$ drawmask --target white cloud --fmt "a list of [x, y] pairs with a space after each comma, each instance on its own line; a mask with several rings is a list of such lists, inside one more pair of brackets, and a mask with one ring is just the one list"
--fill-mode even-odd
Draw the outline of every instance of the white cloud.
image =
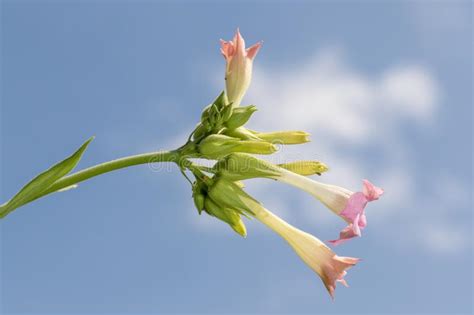
[[420, 121], [426, 121], [430, 119], [437, 105], [439, 96], [437, 85], [431, 74], [424, 68], [418, 65], [396, 66], [388, 69], [376, 77], [356, 71], [345, 62], [340, 49], [327, 49], [289, 71], [285, 69], [261, 69], [257, 65], [248, 100], [259, 105], [261, 115], [256, 115], [255, 124], [262, 128], [272, 129], [277, 121], [282, 128], [300, 128], [312, 131], [317, 135], [331, 136], [334, 140], [348, 141], [359, 143], [370, 141], [377, 134], [390, 132], [386, 127], [396, 122], [400, 115]]
[[391, 69], [383, 75], [380, 86], [380, 100], [394, 107], [391, 113], [395, 115], [402, 114], [420, 121], [425, 121], [429, 120], [434, 112], [434, 107], [437, 103], [438, 97], [438, 90], [435, 82], [427, 70], [418, 66], [409, 66]]

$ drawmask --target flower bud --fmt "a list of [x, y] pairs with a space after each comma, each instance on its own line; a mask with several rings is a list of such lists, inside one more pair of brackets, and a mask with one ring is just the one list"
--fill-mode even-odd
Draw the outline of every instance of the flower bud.
[[241, 152], [259, 154], [271, 154], [277, 151], [277, 147], [272, 144], [268, 142], [258, 141], [243, 141], [237, 138], [221, 135], [214, 134], [207, 137], [200, 142], [198, 146], [200, 153], [204, 156], [208, 158], [219, 158], [235, 152]]
[[229, 120], [232, 117], [233, 113], [233, 108], [230, 104], [225, 106], [224, 107], [221, 112], [222, 120], [225, 122]]
[[273, 165], [266, 161], [256, 158], [251, 155], [243, 153], [234, 153], [229, 155], [215, 165], [214, 169], [220, 177], [229, 180], [234, 181], [253, 178], [277, 178], [280, 173]]
[[203, 193], [203, 187], [202, 183], [198, 182], [195, 182], [193, 185], [192, 189], [193, 193], [192, 195], [194, 203], [199, 214], [201, 214], [201, 213], [204, 208], [205, 195]]
[[263, 140], [259, 138], [254, 134], [244, 127], [240, 127], [235, 129], [229, 129], [227, 128], [222, 132], [226, 135], [244, 140], [250, 140], [261, 141]]
[[221, 207], [212, 200], [210, 198], [206, 198], [204, 203], [206, 211], [211, 215], [229, 224], [235, 232], [244, 237], [247, 235], [246, 228], [244, 224], [241, 219], [240, 215], [235, 211], [231, 209]]
[[258, 202], [246, 193], [243, 190], [239, 185], [231, 181], [221, 178], [220, 177], [209, 189], [208, 194], [214, 202], [225, 207], [234, 209], [242, 214], [247, 215], [253, 215], [253, 212], [251, 208], [253, 204], [254, 205]]
[[226, 90], [229, 102], [231, 102], [234, 107], [238, 107], [251, 81], [253, 60], [261, 47], [261, 43], [257, 43], [249, 48], [245, 49], [245, 42], [240, 33], [238, 29], [232, 41], [228, 41], [221, 40], [221, 51], [226, 61], [226, 69], [225, 73], [226, 85]]
[[236, 151], [233, 150], [239, 146], [240, 139], [222, 135], [213, 134], [208, 136], [199, 143], [198, 148], [200, 153], [205, 156], [211, 158], [217, 158]]
[[238, 147], [232, 152], [240, 152], [258, 154], [266, 154], [264, 155], [275, 153], [278, 149], [276, 146], [269, 142], [259, 141], [249, 140], [245, 140], [247, 141], [240, 141]]
[[225, 125], [230, 129], [235, 129], [239, 127], [244, 125], [250, 118], [252, 114], [256, 111], [257, 111], [257, 107], [253, 105], [249, 105], [251, 106], [239, 107], [234, 109], [231, 117], [226, 121]]
[[308, 133], [301, 131], [282, 131], [278, 132], [273, 132], [267, 133], [255, 132], [255, 135], [259, 138], [266, 141], [274, 143], [287, 144], [300, 144], [305, 143], [310, 141]]
[[328, 170], [328, 168], [324, 163], [317, 161], [313, 161], [309, 160], [311, 161], [298, 161], [287, 163], [282, 164], [278, 164], [278, 166], [288, 170], [294, 173], [305, 176], [316, 175], [314, 174], [320, 175]]
[[211, 127], [208, 125], [204, 123], [199, 123], [193, 132], [193, 138], [196, 142], [205, 137], [204, 136], [210, 131], [211, 131]]
[[220, 95], [213, 101], [213, 104], [216, 105], [219, 110], [223, 109], [225, 106], [229, 104], [229, 101], [226, 93], [224, 92], [226, 91], [222, 91]]

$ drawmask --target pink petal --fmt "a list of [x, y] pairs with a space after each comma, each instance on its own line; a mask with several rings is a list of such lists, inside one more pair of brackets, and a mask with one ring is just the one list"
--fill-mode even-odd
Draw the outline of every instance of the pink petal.
[[349, 199], [344, 209], [341, 211], [340, 216], [341, 216], [349, 222], [354, 222], [355, 219], [363, 213], [364, 209], [367, 204], [368, 201], [366, 195], [361, 192], [357, 192], [353, 194], [352, 194]]
[[367, 180], [363, 180], [363, 193], [367, 198], [368, 201], [373, 201], [379, 199], [380, 196], [384, 193], [383, 189], [373, 185], [372, 183]]
[[226, 61], [230, 61], [230, 58], [235, 54], [235, 50], [233, 42], [228, 42], [221, 39], [220, 41], [221, 43], [221, 52], [226, 60]]
[[361, 236], [361, 230], [359, 224], [360, 214], [358, 214], [354, 220], [352, 226], [353, 233], [358, 236]]
[[361, 230], [367, 226], [367, 219], [364, 210], [368, 202], [376, 200], [383, 194], [383, 190], [380, 188], [375, 186], [367, 180], [363, 180], [363, 192], [357, 192], [351, 195], [347, 203], [345, 208], [341, 211], [340, 216], [346, 220], [350, 224], [340, 232], [339, 239], [327, 241], [334, 245], [338, 245], [356, 236], [361, 236]]
[[336, 281], [341, 283], [347, 287], [346, 281], [342, 278], [347, 274], [346, 269], [347, 269], [355, 265], [360, 259], [349, 257], [342, 257], [335, 255], [326, 263], [322, 267], [322, 273], [321, 277], [323, 281], [326, 288], [333, 299], [334, 299], [334, 295], [336, 286]]
[[250, 47], [246, 50], [247, 53], [247, 57], [252, 60], [254, 59], [262, 45], [262, 42], [259, 42]]
[[[361, 235], [354, 232], [354, 225], [352, 224], [350, 224], [347, 226], [340, 232], [339, 239], [335, 240], [329, 240], [328, 242], [335, 246], [339, 245], [345, 242], [354, 237], [359, 236]], [[360, 229], [359, 232], [360, 234]]]
[[245, 54], [245, 42], [243, 38], [240, 33], [239, 29], [237, 29], [236, 33], [233, 40], [235, 47], [236, 52], [238, 55], [243, 57]]

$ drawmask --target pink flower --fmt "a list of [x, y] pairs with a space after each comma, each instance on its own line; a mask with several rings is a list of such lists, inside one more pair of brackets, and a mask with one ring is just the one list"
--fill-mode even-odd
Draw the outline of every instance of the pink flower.
[[234, 107], [239, 106], [241, 101], [249, 86], [251, 81], [253, 60], [257, 54], [261, 46], [261, 41], [246, 49], [245, 46], [245, 42], [238, 29], [232, 41], [227, 41], [221, 40], [221, 51], [227, 63], [225, 75], [227, 96], [230, 102], [232, 102]]
[[376, 200], [383, 194], [383, 189], [375, 186], [367, 180], [363, 180], [363, 192], [357, 192], [351, 195], [344, 209], [338, 214], [350, 224], [340, 232], [339, 239], [329, 241], [331, 244], [336, 245], [340, 244], [356, 236], [361, 236], [361, 229], [366, 228], [367, 222], [364, 210], [368, 202]]

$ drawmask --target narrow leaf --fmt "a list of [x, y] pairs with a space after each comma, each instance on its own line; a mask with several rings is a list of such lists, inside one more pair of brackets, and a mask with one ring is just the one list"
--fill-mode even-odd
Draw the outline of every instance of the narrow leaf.
[[0, 219], [15, 209], [37, 198], [45, 191], [56, 181], [63, 177], [72, 171], [78, 163], [87, 147], [94, 137], [91, 137], [75, 152], [70, 156], [64, 160], [56, 164], [34, 178], [27, 184], [12, 198], [6, 203], [0, 206]]

